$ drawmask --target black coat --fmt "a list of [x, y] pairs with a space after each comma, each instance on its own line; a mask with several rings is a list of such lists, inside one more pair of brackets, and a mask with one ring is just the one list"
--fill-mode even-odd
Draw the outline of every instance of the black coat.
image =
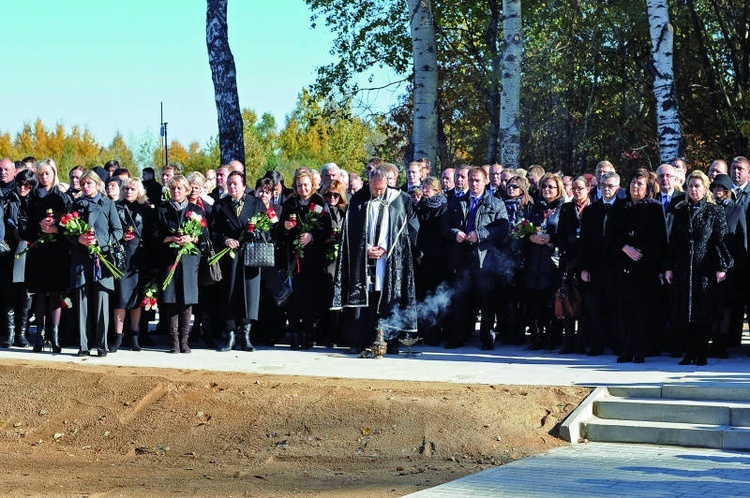
[[417, 290], [422, 298], [427, 291], [434, 291], [441, 282], [447, 277], [446, 264], [446, 254], [447, 244], [445, 239], [441, 234], [442, 219], [447, 209], [447, 201], [444, 195], [439, 194], [429, 199], [423, 197], [416, 207], [416, 212], [419, 223], [419, 229], [417, 243]]
[[579, 217], [575, 202], [566, 202], [561, 205], [557, 223], [557, 228], [552, 237], [553, 243], [558, 247], [560, 255], [560, 268], [565, 272], [577, 273], [580, 269], [578, 262], [578, 258], [580, 250], [581, 230], [581, 222], [583, 215], [590, 204], [585, 205]]
[[[324, 212], [318, 216], [319, 222], [311, 231], [313, 239], [304, 249], [302, 258], [295, 252], [294, 243], [300, 236], [303, 222], [313, 219], [310, 209], [311, 204], [318, 206], [325, 207], [325, 202], [319, 194], [315, 193], [311, 197], [308, 204], [301, 204], [299, 198], [295, 196], [288, 198], [283, 204], [280, 231], [283, 237], [289, 269], [292, 277], [292, 294], [289, 306], [290, 313], [312, 320], [321, 313], [324, 300], [322, 283], [324, 275], [324, 265], [323, 254], [325, 240], [329, 238], [331, 233], [331, 218]], [[288, 220], [292, 214], [296, 215], [298, 225], [290, 230], [284, 228], [283, 223]]]
[[667, 239], [662, 206], [658, 202], [645, 200], [637, 203], [627, 202], [625, 209], [622, 227], [623, 233], [622, 244], [631, 246], [640, 250], [642, 257], [639, 261], [634, 261], [621, 251], [619, 255], [620, 261], [618, 272], [619, 295], [625, 301], [651, 301], [657, 299], [659, 286], [659, 274], [661, 266], [667, 247]]
[[[186, 208], [178, 211], [171, 202], [167, 202], [156, 208], [156, 219], [153, 229], [152, 238], [160, 271], [158, 281], [159, 289], [166, 278], [170, 267], [173, 263], [177, 255], [178, 249], [170, 248], [168, 243], [163, 242], [165, 238], [175, 234], [184, 221], [187, 213], [193, 212], [203, 216], [203, 210], [194, 204], [188, 203]], [[198, 273], [201, 255], [185, 254], [180, 260], [174, 277], [167, 288], [161, 292], [161, 302], [167, 304], [175, 304], [190, 305], [198, 303]], [[197, 245], [201, 250], [205, 250], [205, 243], [208, 233], [205, 228]]]
[[579, 258], [579, 266], [581, 270], [590, 272], [591, 286], [594, 292], [602, 299], [615, 300], [617, 292], [617, 275], [622, 247], [624, 246], [624, 231], [622, 227], [624, 222], [625, 199], [616, 198], [610, 207], [606, 208], [602, 200], [596, 201], [584, 210], [581, 225], [581, 238]]
[[517, 282], [520, 289], [538, 291], [550, 291], [558, 286], [561, 275], [559, 269], [559, 261], [555, 256], [554, 238], [556, 233], [563, 199], [561, 198], [549, 204], [542, 199], [532, 207], [529, 218], [534, 225], [541, 228], [543, 232], [550, 235], [551, 243], [542, 245], [532, 242], [529, 237], [525, 237], [522, 242], [524, 266], [518, 277]]
[[[37, 244], [27, 253], [26, 266], [25, 270], [27, 286], [30, 293], [57, 293], [67, 291], [70, 286], [70, 247], [61, 232], [51, 236], [49, 240], [41, 244]], [[20, 235], [25, 240], [32, 243], [38, 241], [43, 235], [40, 225], [41, 220], [50, 214], [58, 220], [69, 211], [70, 199], [55, 186], [46, 195], [41, 196], [39, 188], [30, 194], [28, 221], [23, 228]]]
[[147, 204], [129, 203], [125, 201], [120, 201], [115, 204], [124, 234], [131, 227], [135, 238], [129, 241], [121, 240], [126, 256], [127, 267], [123, 276], [115, 281], [115, 294], [112, 306], [117, 309], [133, 309], [139, 306], [141, 295], [141, 287], [147, 272], [148, 248], [148, 234], [152, 233], [152, 227], [154, 210]]
[[247, 230], [248, 222], [253, 216], [266, 210], [262, 202], [255, 197], [246, 194], [239, 217], [236, 212], [236, 208], [229, 196], [224, 197], [215, 203], [213, 208], [214, 230], [214, 237], [217, 243], [216, 247], [217, 251], [224, 249], [226, 240], [231, 238], [241, 242], [235, 258], [224, 257], [220, 260], [223, 278], [219, 286], [221, 293], [221, 315], [226, 320], [258, 320], [261, 273], [259, 268], [244, 266], [243, 248], [250, 236]]
[[672, 318], [675, 324], [695, 323], [708, 325], [718, 318], [721, 309], [720, 294], [717, 290], [716, 271], [726, 271], [733, 266], [733, 260], [725, 241], [727, 230], [726, 216], [723, 207], [707, 202], [705, 198], [698, 203], [682, 202], [676, 207], [673, 229], [663, 269], [673, 271], [673, 308]]

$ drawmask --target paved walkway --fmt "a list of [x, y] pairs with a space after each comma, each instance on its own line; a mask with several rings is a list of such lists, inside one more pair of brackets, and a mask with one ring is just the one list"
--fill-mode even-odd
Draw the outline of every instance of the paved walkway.
[[[504, 346], [489, 352], [482, 352], [475, 346], [454, 350], [416, 345], [422, 354], [416, 357], [392, 356], [381, 359], [365, 359], [346, 354], [344, 349], [316, 348], [310, 351], [291, 351], [284, 347], [260, 348], [252, 353], [237, 351], [220, 353], [196, 347], [191, 355], [169, 354], [163, 348], [133, 352], [124, 350], [104, 358], [75, 356], [76, 349], [65, 348], [62, 354], [34, 353], [29, 349], [0, 350], [0, 362], [7, 358], [88, 365], [92, 364], [247, 372], [247, 373], [421, 381], [436, 381], [469, 384], [575, 386], [654, 385], [676, 383], [705, 384], [750, 384], [750, 359], [745, 350], [734, 352], [731, 358], [723, 360], [710, 359], [706, 367], [678, 366], [678, 360], [666, 356], [647, 358], [644, 364], [617, 364], [614, 356], [561, 355], [556, 352], [533, 352], [517, 346]], [[588, 443], [558, 449], [514, 462], [416, 493], [416, 497], [550, 497], [587, 496], [702, 497], [750, 496], [750, 453], [735, 453], [703, 449], [595, 443]]]
[[409, 495], [414, 498], [503, 497], [572, 497], [576, 496], [637, 497], [698, 497], [705, 498], [750, 496], [750, 453], [737, 453], [706, 449], [600, 443], [588, 443], [580, 445], [558, 448], [547, 453], [526, 458]]
[[[647, 358], [644, 364], [618, 364], [613, 354], [591, 357], [580, 355], [561, 355], [556, 352], [529, 351], [520, 346], [503, 346], [493, 351], [483, 352], [475, 345], [453, 350], [418, 345], [414, 348], [423, 354], [417, 357], [387, 356], [381, 359], [365, 359], [347, 354], [345, 349], [316, 348], [309, 351], [292, 351], [284, 347], [259, 348], [253, 353], [237, 351], [223, 353], [195, 347], [192, 354], [168, 354], [165, 347], [135, 352], [124, 350], [104, 358], [75, 356], [76, 349], [64, 347], [63, 354], [34, 353], [29, 349], [12, 348], [0, 351], [0, 362], [5, 358], [72, 363], [246, 372], [250, 373], [391, 380], [434, 381], [471, 384], [573, 386], [655, 385], [680, 382], [701, 383], [750, 383], [750, 360], [745, 351], [734, 353], [730, 359], [709, 359], [708, 365], [703, 367], [677, 365], [679, 360], [665, 356]], [[156, 337], [166, 344], [166, 336]]]

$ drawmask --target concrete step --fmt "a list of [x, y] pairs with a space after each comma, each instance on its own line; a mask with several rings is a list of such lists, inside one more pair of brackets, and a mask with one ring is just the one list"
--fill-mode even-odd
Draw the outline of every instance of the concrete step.
[[720, 425], [750, 427], [750, 402], [733, 402], [709, 401], [689, 399], [639, 398], [606, 397], [595, 401], [593, 411], [594, 416], [605, 419], [635, 420]]
[[750, 450], [750, 427], [735, 427], [726, 425], [681, 423], [673, 422], [606, 419], [595, 417], [581, 424], [581, 435], [590, 441], [605, 442], [640, 443], [713, 448], [729, 450]]
[[686, 399], [710, 401], [750, 402], [750, 387], [747, 383], [733, 382], [723, 382], [709, 385], [703, 384], [667, 384], [660, 386], [608, 387], [608, 393], [613, 396], [620, 397], [661, 398]]

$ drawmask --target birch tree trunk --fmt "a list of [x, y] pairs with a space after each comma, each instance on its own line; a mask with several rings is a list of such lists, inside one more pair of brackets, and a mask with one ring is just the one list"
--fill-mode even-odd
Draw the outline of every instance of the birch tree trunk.
[[209, 62], [212, 73], [217, 111], [221, 160], [224, 165], [232, 160], [238, 160], [245, 164], [245, 154], [243, 134], [243, 125], [237, 89], [235, 64], [228, 40], [227, 17], [227, 0], [207, 0], [206, 39]]
[[427, 158], [434, 164], [437, 150], [437, 90], [438, 84], [436, 47], [434, 19], [432, 14], [430, 0], [409, 0], [410, 16], [410, 26], [414, 67], [413, 104], [413, 128], [412, 132], [413, 154], [412, 160]]
[[489, 136], [486, 163], [492, 165], [500, 160], [500, 144], [501, 140], [500, 129], [501, 105], [502, 52], [499, 41], [502, 12], [501, 0], [489, 0], [490, 18], [486, 36], [488, 53], [491, 58], [491, 66], [489, 96], [489, 115], [490, 119]]
[[667, 0], [646, 0], [647, 5], [652, 49], [652, 62], [655, 74], [653, 88], [656, 103], [657, 131], [659, 139], [660, 154], [661, 162], [666, 163], [681, 156], [681, 135], [678, 111], [678, 102], [674, 83], [673, 64], [673, 28], [670, 23]]
[[516, 168], [520, 167], [520, 104], [521, 70], [523, 51], [523, 35], [521, 13], [521, 0], [503, 0], [503, 12], [504, 16], [503, 25], [505, 46], [504, 50], [502, 80], [500, 126], [501, 146], [500, 156], [503, 167]]

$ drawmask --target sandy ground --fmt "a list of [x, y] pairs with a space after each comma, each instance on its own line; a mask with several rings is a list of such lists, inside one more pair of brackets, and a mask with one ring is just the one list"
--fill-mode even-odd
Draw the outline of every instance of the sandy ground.
[[357, 380], [184, 370], [40, 363], [3, 359], [0, 363], [0, 380], [3, 401], [0, 405], [0, 493], [6, 495], [129, 496], [178, 495], [245, 496], [400, 496], [567, 443], [557, 438], [557, 426], [587, 394], [589, 389], [572, 387], [481, 386], [440, 383]]

